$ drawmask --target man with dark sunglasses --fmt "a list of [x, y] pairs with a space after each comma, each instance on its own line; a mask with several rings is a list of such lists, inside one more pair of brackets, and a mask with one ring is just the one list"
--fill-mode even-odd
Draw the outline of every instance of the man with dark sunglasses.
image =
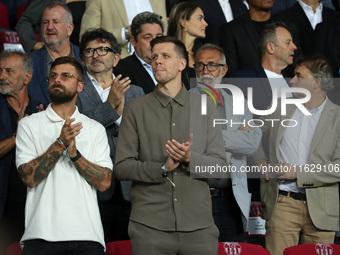
[[[128, 76], [122, 79], [122, 75], [115, 76], [112, 69], [116, 66], [120, 59], [121, 48], [113, 34], [101, 28], [86, 31], [81, 38], [80, 49], [82, 62], [86, 70], [84, 77], [84, 88], [77, 100], [77, 104], [80, 112], [93, 119], [99, 122], [106, 128], [106, 132], [109, 140], [111, 160], [115, 161], [116, 142], [118, 135], [118, 131], [125, 104], [137, 97], [144, 95], [142, 88], [134, 85], [129, 85], [131, 81]], [[131, 182], [117, 182], [113, 179], [110, 189], [104, 193], [99, 193], [99, 203], [106, 241], [115, 241], [128, 239], [127, 229], [130, 213], [130, 207], [129, 197]]]

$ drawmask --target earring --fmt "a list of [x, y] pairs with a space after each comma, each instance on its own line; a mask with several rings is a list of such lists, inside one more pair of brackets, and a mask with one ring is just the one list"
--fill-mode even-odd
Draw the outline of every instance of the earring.
[[185, 31], [183, 32], [187, 32], [187, 28], [182, 29]]

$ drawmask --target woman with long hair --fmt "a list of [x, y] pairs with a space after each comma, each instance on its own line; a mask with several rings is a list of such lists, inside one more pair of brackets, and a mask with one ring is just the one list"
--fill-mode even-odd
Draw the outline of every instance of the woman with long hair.
[[193, 67], [195, 61], [194, 56], [195, 51], [200, 45], [199, 39], [205, 38], [206, 34], [206, 28], [208, 25], [204, 18], [204, 14], [201, 8], [197, 3], [191, 2], [183, 2], [174, 6], [171, 11], [169, 16], [168, 27], [168, 35], [176, 38], [182, 41], [184, 44], [188, 53], [187, 64], [187, 70], [185, 70], [183, 80], [183, 81], [188, 89], [189, 83], [189, 77], [195, 77], [195, 73]]

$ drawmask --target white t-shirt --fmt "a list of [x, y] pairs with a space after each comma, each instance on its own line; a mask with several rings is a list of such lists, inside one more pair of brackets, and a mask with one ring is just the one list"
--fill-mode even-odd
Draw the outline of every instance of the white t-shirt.
[[[25, 232], [21, 240], [22, 244], [25, 240], [36, 239], [42, 239], [53, 242], [62, 241], [93, 241], [101, 243], [105, 250], [105, 244], [103, 230], [98, 206], [96, 189], [85, 180], [77, 171], [72, 162], [69, 163], [64, 153], [46, 178], [33, 188], [28, 188], [25, 212]], [[24, 118], [19, 123], [16, 141], [16, 163], [17, 167], [34, 159], [46, 152], [51, 145], [59, 137], [64, 121], [60, 116], [56, 114], [50, 104], [46, 110]], [[82, 122], [83, 127], [76, 139], [76, 145], [78, 150], [87, 160], [98, 165], [112, 169], [113, 165], [109, 155], [110, 151], [106, 134], [104, 127], [99, 123], [79, 113], [77, 106], [71, 118], [75, 118], [74, 124], [78, 122]]]

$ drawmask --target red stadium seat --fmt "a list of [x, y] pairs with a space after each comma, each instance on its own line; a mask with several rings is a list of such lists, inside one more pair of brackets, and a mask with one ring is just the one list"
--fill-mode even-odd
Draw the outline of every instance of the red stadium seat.
[[132, 251], [131, 244], [130, 240], [124, 240], [126, 241], [121, 241], [111, 242], [106, 244], [106, 251], [105, 255], [132, 255]]
[[218, 251], [218, 255], [255, 255], [253, 254], [260, 255], [270, 255], [270, 252], [264, 248], [260, 245], [251, 244], [247, 243], [227, 242], [220, 242], [219, 245]]
[[5, 255], [20, 255], [22, 254], [22, 250], [20, 245], [18, 241], [17, 243], [15, 243], [11, 245], [6, 248]]
[[303, 245], [298, 245], [287, 248], [284, 250], [283, 255], [333, 255], [340, 254], [340, 245], [330, 244], [301, 244]]
[[22, 14], [25, 10], [27, 6], [27, 5], [28, 4], [24, 3], [22, 4], [17, 7], [16, 14], [16, 20], [18, 21], [20, 18]]
[[8, 11], [7, 7], [2, 3], [0, 3], [0, 28], [10, 28], [9, 22]]
[[22, 46], [20, 43], [19, 38], [16, 32], [14, 31], [1, 31], [0, 34], [1, 47], [1, 51], [8, 50], [15, 50], [24, 51]]

